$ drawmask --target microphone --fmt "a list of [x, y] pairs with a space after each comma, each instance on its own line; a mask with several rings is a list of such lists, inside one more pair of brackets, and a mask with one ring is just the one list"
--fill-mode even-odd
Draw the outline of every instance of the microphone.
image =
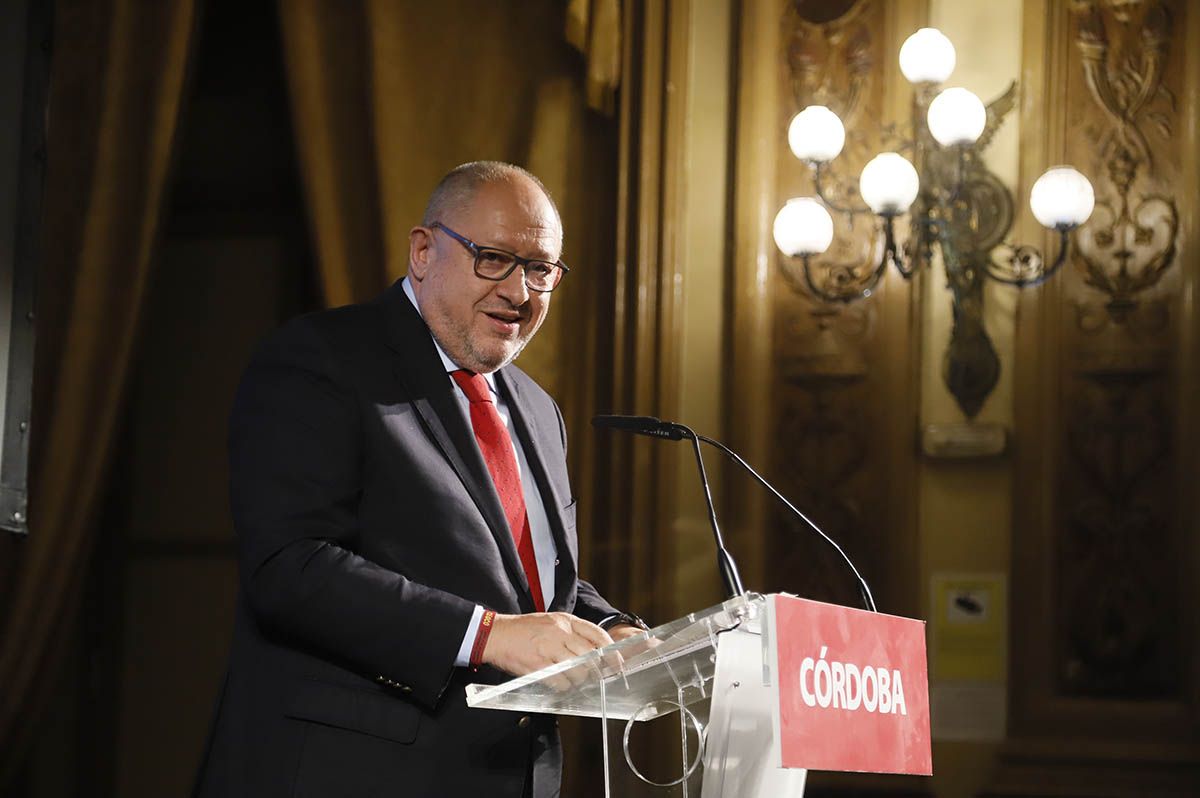
[[679, 440], [689, 437], [690, 430], [684, 427], [652, 417], [645, 416], [598, 415], [592, 419], [593, 426], [599, 428], [610, 428], [660, 438]]
[[708, 508], [710, 524], [713, 530], [717, 553], [718, 569], [730, 598], [735, 598], [744, 594], [745, 590], [734, 559], [726, 548], [720, 531], [697, 435], [686, 426], [646, 416], [597, 415], [592, 420], [593, 427], [614, 429], [653, 437], [674, 440], [692, 440], [701, 482]]
[[[700, 440], [715, 447], [740, 466], [831, 546], [835, 549], [848, 566], [857, 580], [865, 607], [874, 613], [878, 611], [868, 584], [843, 549], [737, 454], [719, 441], [695, 433], [685, 426], [651, 417], [639, 416], [598, 416], [593, 419], [593, 426], [614, 428], [655, 437], [677, 440], [687, 437], [693, 441], [709, 506], [711, 519], [718, 542], [718, 557], [728, 557], [716, 527], [716, 520], [699, 447]], [[732, 567], [732, 558], [728, 561]]]

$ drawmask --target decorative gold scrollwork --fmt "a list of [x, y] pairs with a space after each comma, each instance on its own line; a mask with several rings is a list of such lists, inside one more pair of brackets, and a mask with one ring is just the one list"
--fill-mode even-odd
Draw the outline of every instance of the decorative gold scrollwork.
[[1098, 201], [1092, 220], [1079, 234], [1079, 259], [1084, 264], [1086, 284], [1110, 296], [1109, 304], [1116, 312], [1134, 302], [1137, 295], [1155, 285], [1174, 261], [1179, 224], [1177, 208], [1173, 198], [1162, 194], [1145, 195], [1131, 211], [1128, 192], [1119, 197], [1116, 205], [1109, 199]]
[[[816, 4], [790, 2], [784, 22], [788, 32], [786, 52], [791, 94], [797, 111], [810, 105], [824, 105], [839, 115], [846, 128], [846, 174], [832, 168], [826, 172], [824, 190], [831, 201], [848, 206], [861, 204], [857, 187], [857, 173], [873, 148], [870, 137], [878, 128], [865, 122], [872, 114], [872, 93], [877, 75], [877, 45], [872, 36], [879, 7], [868, 0], [847, 0]], [[834, 249], [805, 267], [790, 263], [781, 264], [789, 286], [818, 303], [839, 305], [870, 294], [880, 277], [880, 270], [874, 268], [882, 251], [878, 234], [869, 220], [837, 217]]]
[[845, 122], [848, 134], [854, 128], [865, 96], [869, 91], [874, 63], [869, 25], [863, 20], [870, 3], [852, 1], [826, 15], [814, 17], [801, 3], [793, 3], [789, 8], [791, 35], [787, 50], [792, 93], [798, 109], [811, 104], [826, 105]]
[[[1154, 184], [1155, 154], [1143, 125], [1165, 141], [1172, 135], [1175, 97], [1162, 82], [1170, 30], [1170, 14], [1162, 2], [1076, 0], [1071, 6], [1079, 21], [1076, 40], [1089, 93], [1108, 121], [1108, 127], [1091, 135], [1098, 156], [1104, 164], [1110, 190], [1098, 197], [1092, 220], [1080, 230], [1076, 259], [1083, 269], [1085, 284], [1109, 296], [1106, 305], [1111, 321], [1124, 323], [1144, 292], [1158, 284], [1176, 258], [1179, 221], [1175, 198], [1165, 191], [1137, 187]], [[1114, 27], [1117, 32], [1115, 44], [1109, 34]]]
[[1016, 245], [1006, 242], [993, 249], [985, 266], [994, 279], [1015, 284], [1037, 284], [1045, 273], [1045, 262], [1040, 250], [1035, 247], [1027, 245]]
[[1067, 149], [1090, 150], [1096, 166], [1096, 205], [1090, 221], [1078, 230], [1072, 260], [1081, 279], [1067, 290], [1066, 300], [1074, 310], [1074, 331], [1063, 339], [1062, 412], [1066, 458], [1057, 475], [1061, 508], [1054, 525], [1059, 552], [1053, 581], [1057, 587], [1055, 628], [1064, 630], [1056, 646], [1057, 690], [1070, 697], [1149, 700], [1179, 694], [1181, 637], [1165, 621], [1185, 605], [1172, 580], [1160, 578], [1180, 555], [1178, 530], [1172, 529], [1178, 478], [1171, 449], [1179, 427], [1169, 364], [1174, 353], [1170, 314], [1177, 305], [1170, 275], [1182, 242], [1175, 169], [1179, 152], [1174, 136], [1178, 118], [1171, 86], [1179, 85], [1171, 60], [1172, 14], [1195, 14], [1196, 4], [1173, 0], [1077, 0], [1070, 6], [1077, 22], [1074, 43], [1087, 92], [1069, 95], [1071, 131], [1084, 134]]

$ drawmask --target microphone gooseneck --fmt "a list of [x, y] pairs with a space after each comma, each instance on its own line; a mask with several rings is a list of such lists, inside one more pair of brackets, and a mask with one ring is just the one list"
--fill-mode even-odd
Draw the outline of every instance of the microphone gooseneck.
[[697, 434], [686, 426], [646, 416], [598, 415], [592, 421], [594, 427], [615, 429], [662, 439], [675, 440], [688, 439], [692, 441], [702, 487], [705, 497], [717, 552], [718, 569], [727, 592], [730, 598], [741, 596], [745, 590], [734, 559], [725, 546], [719, 526]]
[[718, 568], [730, 598], [734, 598], [743, 595], [745, 591], [741, 578], [733, 558], [726, 548], [720, 530], [697, 434], [689, 428], [682, 425], [673, 425], [683, 430], [692, 441], [701, 482], [709, 513], [709, 518], [717, 548]]
[[615, 429], [662, 439], [677, 440], [688, 439], [692, 441], [717, 547], [718, 567], [723, 581], [731, 597], [742, 595], [744, 589], [734, 561], [725, 546], [719, 527], [699, 443], [704, 442], [718, 449], [744, 469], [777, 499], [802, 520], [838, 553], [856, 578], [864, 604], [872, 612], [878, 611], [868, 584], [840, 545], [829, 536], [736, 453], [718, 441], [696, 433], [684, 425], [647, 416], [598, 415], [592, 421], [594, 427]]
[[697, 435], [698, 439], [718, 449], [743, 468], [757, 481], [790, 510], [801, 519], [826, 542], [835, 549], [851, 570], [857, 580], [864, 605], [873, 612], [878, 612], [873, 596], [867, 583], [844, 550], [837, 543], [785, 497], [754, 469], [732, 450], [720, 442], [702, 435]]

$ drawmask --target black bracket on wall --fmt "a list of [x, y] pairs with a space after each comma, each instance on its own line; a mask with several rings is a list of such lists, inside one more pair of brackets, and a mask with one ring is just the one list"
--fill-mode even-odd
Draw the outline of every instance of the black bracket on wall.
[[2, 425], [0, 429], [0, 527], [22, 535], [29, 533], [28, 502], [29, 447], [35, 341], [34, 328], [34, 288], [41, 255], [39, 240], [46, 161], [46, 124], [52, 36], [52, 12], [50, 0], [17, 0], [0, 4], [0, 304], [0, 379], [3, 383]]

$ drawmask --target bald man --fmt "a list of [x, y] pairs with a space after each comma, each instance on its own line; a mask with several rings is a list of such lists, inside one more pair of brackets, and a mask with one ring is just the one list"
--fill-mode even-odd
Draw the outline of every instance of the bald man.
[[306, 315], [282, 327], [260, 347], [237, 392], [230, 429], [231, 497], [239, 548], [240, 590], [230, 661], [195, 791], [197, 796], [551, 796], [559, 793], [561, 756], [554, 718], [466, 708], [465, 684], [502, 682], [639, 632], [639, 620], [613, 607], [577, 575], [576, 507], [567, 472], [565, 428], [555, 401], [511, 362], [537, 332], [564, 277], [561, 216], [539, 180], [510, 163], [476, 162], [453, 169], [434, 190], [421, 224], [410, 231], [409, 275], [372, 302]]

